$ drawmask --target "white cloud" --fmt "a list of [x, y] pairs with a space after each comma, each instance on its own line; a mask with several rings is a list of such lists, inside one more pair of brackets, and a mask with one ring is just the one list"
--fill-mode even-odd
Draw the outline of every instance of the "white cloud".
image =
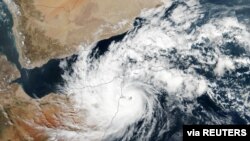
[[[235, 35], [239, 43], [249, 45], [248, 39], [249, 33], [234, 18], [228, 17], [217, 19], [212, 19], [200, 27], [195, 27], [191, 33], [187, 33], [185, 29], [189, 28], [190, 23], [194, 22], [204, 16], [203, 11], [197, 1], [191, 0], [186, 3], [190, 8], [183, 6], [178, 6], [173, 12], [171, 18], [177, 25], [172, 24], [170, 21], [161, 19], [165, 9], [170, 3], [156, 9], [145, 11], [140, 15], [148, 21], [139, 29], [130, 32], [123, 41], [109, 45], [109, 51], [98, 60], [94, 60], [91, 65], [88, 55], [91, 51], [86, 50], [79, 53], [79, 59], [73, 66], [74, 74], [70, 76], [67, 72], [63, 77], [68, 84], [63, 88], [66, 94], [71, 94], [70, 98], [75, 101], [74, 105], [76, 109], [81, 109], [86, 112], [86, 116], [83, 120], [86, 126], [80, 127], [82, 132], [78, 132], [76, 135], [71, 133], [66, 138], [73, 136], [75, 140], [87, 139], [90, 140], [99, 140], [108, 136], [119, 137], [125, 134], [125, 138], [130, 138], [132, 130], [131, 126], [139, 120], [146, 119], [142, 126], [149, 124], [155, 124], [156, 121], [152, 122], [153, 114], [160, 106], [159, 102], [157, 98], [161, 90], [168, 93], [167, 97], [174, 101], [180, 101], [184, 99], [194, 100], [199, 96], [203, 94], [214, 85], [193, 70], [199, 65], [195, 64], [189, 66], [188, 71], [179, 68], [172, 62], [176, 61], [184, 64], [189, 62], [190, 60], [185, 61], [185, 57], [191, 56], [204, 65], [213, 65], [217, 62], [214, 72], [218, 76], [222, 76], [227, 71], [232, 71], [236, 68], [235, 63], [245, 64], [250, 60], [240, 59], [234, 59], [222, 55], [219, 48], [228, 40], [223, 39], [223, 34], [228, 33]], [[206, 51], [206, 56], [199, 51], [190, 49], [196, 43], [204, 44], [216, 51]], [[175, 56], [168, 52], [175, 49], [179, 56]], [[57, 136], [64, 136], [65, 132], [55, 131]], [[153, 132], [148, 132], [148, 134], [140, 138], [142, 141]], [[125, 132], [130, 125], [131, 131]], [[142, 132], [147, 132], [141, 127]], [[66, 66], [62, 62], [61, 67]], [[172, 58], [165, 57], [172, 55]], [[243, 31], [244, 35], [239, 34]], [[51, 134], [52, 138], [56, 135]]]
[[220, 76], [224, 75], [225, 71], [229, 71], [235, 69], [234, 63], [233, 60], [227, 57], [222, 57], [220, 58], [219, 58], [215, 69], [214, 70], [217, 75]]

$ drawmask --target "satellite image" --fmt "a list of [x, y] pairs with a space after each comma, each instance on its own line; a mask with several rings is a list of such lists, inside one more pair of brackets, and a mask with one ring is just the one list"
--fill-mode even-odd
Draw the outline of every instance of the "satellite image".
[[250, 0], [0, 0], [0, 141], [183, 141], [183, 125], [250, 125]]

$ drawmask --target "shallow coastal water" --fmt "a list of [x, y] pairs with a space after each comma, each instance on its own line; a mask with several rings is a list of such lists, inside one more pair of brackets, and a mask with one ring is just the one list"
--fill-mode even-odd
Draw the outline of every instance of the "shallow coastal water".
[[[174, 2], [165, 7], [159, 7], [157, 11], [152, 11], [135, 20], [134, 28], [130, 31], [99, 42], [85, 51], [62, 59], [52, 59], [42, 66], [32, 69], [21, 68], [21, 77], [15, 81], [21, 84], [28, 95], [34, 98], [41, 98], [53, 92], [58, 93], [70, 94], [71, 98], [75, 100], [74, 105], [76, 109], [87, 111], [85, 123], [90, 125], [85, 128], [79, 127], [80, 131], [73, 135], [74, 131], [61, 131], [55, 130], [51, 136], [64, 138], [66, 133], [68, 141], [72, 138], [79, 140], [88, 138], [93, 140], [102, 138], [104, 140], [134, 140], [179, 141], [181, 137], [182, 124], [250, 124], [249, 102], [250, 76], [249, 60], [250, 58], [248, 37], [250, 37], [249, 28], [249, 4], [247, 0], [242, 7], [242, 2], [232, 1], [219, 2], [214, 0], [201, 0], [201, 4], [180, 2]], [[186, 12], [192, 14], [177, 17]], [[93, 126], [98, 127], [93, 130]]]
[[[12, 30], [13, 25], [13, 21], [12, 16], [6, 4], [0, 0], [0, 6], [2, 10], [0, 16], [0, 52], [7, 57], [10, 62], [16, 65], [21, 74], [20, 78], [14, 81], [22, 85], [25, 92], [30, 96], [34, 98], [41, 98], [45, 96], [50, 93], [55, 93], [60, 92], [58, 86], [63, 84], [63, 80], [61, 76], [65, 70], [61, 69], [59, 65], [61, 61], [67, 60], [67, 65], [70, 66], [76, 61], [78, 55], [73, 55], [69, 57], [62, 59], [52, 59], [45, 64], [40, 67], [36, 67], [31, 69], [22, 68], [18, 59], [19, 55], [15, 45], [15, 41]], [[89, 56], [97, 58], [102, 55], [108, 50], [108, 46], [114, 41], [119, 41], [124, 37], [126, 33], [119, 35], [98, 42], [93, 50], [93, 54]]]
[[[23, 87], [24, 91], [30, 96], [34, 98], [41, 98], [51, 93], [59, 93], [61, 92], [60, 87], [64, 86], [64, 81], [62, 77], [65, 71], [66, 72], [73, 71], [71, 67], [77, 61], [78, 55], [79, 54], [74, 54], [74, 55], [61, 59], [52, 59], [45, 64], [40, 67], [36, 67], [32, 69], [28, 69], [22, 68], [21, 71], [21, 78], [17, 79], [18, 80], [14, 81], [20, 83]], [[109, 45], [116, 42], [121, 41], [126, 34], [127, 33], [124, 33], [119, 35], [111, 37], [112, 38], [102, 40], [96, 43], [95, 48], [94, 46], [88, 57], [94, 60], [99, 58], [107, 52], [108, 50]], [[66, 62], [67, 68], [65, 69], [64, 67], [64, 69], [60, 67], [60, 62]]]
[[[6, 56], [7, 60], [15, 65], [18, 69], [21, 75], [22, 76], [18, 79], [14, 81], [22, 85], [25, 92], [30, 96], [34, 98], [40, 98], [52, 92], [56, 92], [56, 85], [61, 83], [62, 81], [61, 75], [63, 70], [61, 69], [60, 69], [59, 65], [60, 59], [53, 59], [46, 64], [41, 67], [37, 68], [31, 69], [22, 68], [22, 67], [19, 61], [19, 56], [18, 52], [16, 48], [15, 40], [12, 29], [13, 25], [13, 18], [6, 4], [1, 0], [0, 1], [0, 10], [1, 8], [0, 15], [0, 54]], [[0, 64], [3, 65], [5, 64]], [[5, 66], [0, 66], [3, 67]]]

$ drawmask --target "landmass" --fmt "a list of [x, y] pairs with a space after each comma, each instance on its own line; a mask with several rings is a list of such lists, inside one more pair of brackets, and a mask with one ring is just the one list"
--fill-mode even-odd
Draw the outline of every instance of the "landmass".
[[[67, 56], [77, 52], [80, 44], [89, 44], [124, 32], [130, 29], [133, 23], [134, 18], [140, 14], [141, 10], [155, 7], [162, 3], [160, 0], [96, 0], [15, 0], [4, 0], [12, 14], [14, 22], [13, 31], [15, 37], [16, 47], [19, 53], [19, 60], [23, 68], [31, 68], [42, 65], [52, 58], [59, 58]], [[77, 125], [81, 126], [83, 117], [77, 113], [80, 111], [75, 111], [72, 106], [72, 101], [65, 95], [61, 95], [52, 93], [40, 99], [32, 99], [25, 93], [21, 85], [12, 82], [20, 77], [20, 73], [14, 64], [10, 63], [4, 55], [0, 54], [0, 64], [4, 67], [0, 67], [0, 93], [1, 97], [0, 102], [0, 139], [4, 141], [24, 141], [29, 140], [41, 141], [48, 140], [49, 136], [49, 130], [55, 128], [59, 130], [77, 131], [79, 129]]]
[[[62, 0], [58, 1], [54, 0], [15, 0], [11, 3], [16, 5], [17, 10], [19, 13], [14, 16], [14, 24], [17, 31], [15, 33], [18, 39], [17, 48], [19, 48], [21, 64], [26, 67], [40, 66], [52, 58], [58, 58], [67, 56], [74, 53], [79, 49], [79, 45], [82, 44], [88, 45], [92, 43], [124, 32], [130, 29], [132, 26], [134, 18], [144, 9], [156, 7], [162, 3], [160, 0], [114, 0]], [[16, 12], [11, 12], [15, 14]]]

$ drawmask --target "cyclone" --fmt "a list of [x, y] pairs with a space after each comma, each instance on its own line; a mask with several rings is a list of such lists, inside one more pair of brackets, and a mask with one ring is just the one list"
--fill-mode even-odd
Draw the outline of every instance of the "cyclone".
[[51, 140], [61, 138], [74, 141], [81, 140], [87, 140], [91, 141], [98, 140], [106, 141], [119, 140], [125, 141], [140, 140], [151, 141], [182, 140], [182, 124], [250, 124], [250, 101], [249, 97], [250, 91], [250, 45], [249, 16], [241, 10], [250, 10], [250, 3], [244, 1], [222, 4], [209, 0], [175, 0], [164, 2], [164, 5], [151, 10], [143, 11], [140, 16], [135, 19], [133, 28], [121, 36], [118, 40], [114, 40], [104, 48], [95, 43], [91, 45], [83, 45], [74, 64], [70, 70], [66, 61], [62, 61], [59, 66], [66, 70], [62, 76], [65, 82], [60, 88], [61, 92], [67, 95], [74, 103], [75, 108], [84, 118], [82, 119], [83, 125], [79, 125], [79, 131], [69, 131], [55, 130], [51, 131]]

